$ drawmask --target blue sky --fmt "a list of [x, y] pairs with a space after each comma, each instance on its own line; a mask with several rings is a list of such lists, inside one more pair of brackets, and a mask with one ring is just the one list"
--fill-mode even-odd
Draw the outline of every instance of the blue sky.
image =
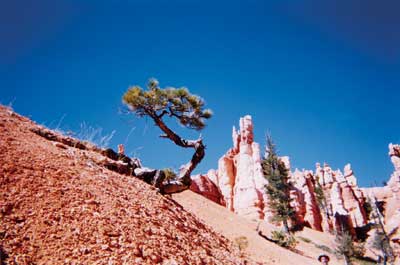
[[[400, 21], [398, 1], [251, 1], [41, 1], [9, 1], [3, 4], [0, 13], [0, 102], [6, 104], [13, 102], [14, 109], [40, 123], [78, 132], [82, 122], [102, 128], [104, 133], [116, 132], [111, 143], [114, 149], [118, 143], [126, 143], [127, 154], [137, 154], [148, 167], [177, 167], [191, 158], [192, 150], [182, 150], [167, 140], [158, 138], [159, 131], [151, 121], [120, 114], [121, 97], [128, 87], [135, 84], [144, 86], [149, 77], [156, 77], [162, 86], [187, 86], [190, 91], [203, 97], [215, 114], [203, 132], [207, 149], [206, 157], [196, 172], [204, 172], [210, 168], [217, 168], [217, 159], [231, 147], [231, 129], [243, 115], [252, 114], [255, 125], [255, 139], [263, 145], [265, 132], [270, 132], [275, 140], [281, 155], [290, 155], [293, 167], [314, 169], [315, 162], [327, 162], [334, 168], [341, 168], [350, 161], [361, 185], [366, 186], [387, 180], [393, 169], [387, 155], [389, 142], [400, 143], [399, 103], [400, 93]], [[184, 137], [197, 137], [198, 133], [176, 127]]]

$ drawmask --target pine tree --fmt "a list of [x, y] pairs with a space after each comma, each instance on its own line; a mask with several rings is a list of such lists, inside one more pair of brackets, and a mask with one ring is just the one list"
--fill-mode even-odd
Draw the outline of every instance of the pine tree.
[[282, 222], [285, 232], [288, 233], [289, 231], [288, 220], [294, 219], [295, 211], [290, 205], [290, 190], [292, 189], [292, 185], [289, 181], [289, 171], [279, 157], [278, 157], [275, 145], [272, 140], [271, 136], [267, 136], [266, 156], [262, 162], [263, 173], [268, 182], [265, 188], [269, 198], [269, 206], [273, 214], [272, 221], [278, 223]]
[[355, 253], [355, 247], [353, 242], [353, 238], [349, 232], [347, 231], [343, 231], [341, 232], [336, 234], [336, 238], [335, 240], [337, 245], [336, 250], [336, 254], [339, 256], [343, 256], [345, 261], [345, 264], [348, 265], [352, 264], [350, 259]]
[[[319, 182], [319, 179], [317, 175], [314, 190], [316, 197], [317, 203], [321, 212], [322, 212], [325, 214], [326, 220], [329, 220], [330, 216], [328, 207], [327, 206], [327, 202], [325, 194], [323, 188]], [[329, 227], [329, 232], [332, 233], [332, 231]]]
[[[181, 125], [187, 128], [199, 131], [205, 127], [205, 121], [213, 115], [210, 109], [204, 109], [204, 100], [198, 96], [192, 94], [185, 88], [174, 88], [170, 87], [162, 89], [156, 79], [150, 79], [147, 86], [147, 91], [138, 86], [130, 87], [127, 92], [123, 95], [123, 101], [131, 111], [139, 117], [149, 116], [163, 132], [160, 137], [167, 138], [179, 146], [185, 148], [193, 148], [195, 152], [190, 162], [182, 166], [177, 180], [182, 183], [181, 188], [185, 189], [189, 187], [191, 182], [190, 174], [201, 161], [205, 154], [205, 147], [201, 138], [194, 140], [183, 139], [166, 124], [164, 120], [166, 117], [175, 119]], [[166, 193], [176, 192], [176, 185], [169, 190], [168, 186], [163, 188]]]
[[383, 255], [383, 264], [387, 265], [387, 262], [393, 262], [395, 258], [393, 251], [393, 249], [390, 244], [390, 237], [393, 235], [388, 234], [385, 229], [383, 223], [383, 216], [379, 208], [379, 203], [374, 196], [373, 201], [368, 197], [368, 202], [371, 206], [371, 210], [370, 215], [374, 220], [376, 224], [376, 229], [375, 234], [373, 240], [373, 247], [381, 251]]

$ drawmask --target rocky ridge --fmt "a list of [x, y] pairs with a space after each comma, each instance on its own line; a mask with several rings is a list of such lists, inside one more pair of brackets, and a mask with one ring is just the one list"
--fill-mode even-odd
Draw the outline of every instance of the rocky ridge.
[[[47, 132], [49, 137], [57, 136], [58, 140], [51, 140], [37, 133], [37, 129], [45, 132], [42, 127], [4, 107], [0, 107], [0, 263], [13, 264], [245, 264], [239, 252], [231, 243], [169, 197], [161, 195], [156, 188], [132, 176], [131, 168], [126, 167], [127, 163], [115, 161], [101, 151], [90, 148], [88, 144], [70, 139], [53, 132]], [[119, 169], [123, 170], [126, 174], [116, 173]]]
[[[396, 234], [392, 240], [398, 244], [400, 238], [399, 234], [400, 214], [400, 145], [389, 144], [389, 154], [396, 169], [385, 187], [373, 188], [360, 188], [357, 184], [357, 180], [350, 164], [345, 165], [344, 170], [334, 170], [327, 164], [322, 165], [317, 162], [315, 170], [295, 170], [290, 172], [290, 178], [294, 187], [291, 192], [292, 204], [296, 212], [296, 225], [309, 227], [315, 230], [331, 233], [345, 226], [355, 235], [364, 228], [370, 222], [365, 209], [368, 196], [374, 195], [380, 201], [384, 201], [386, 205], [385, 218], [386, 228]], [[254, 141], [252, 117], [248, 115], [240, 119], [238, 132], [233, 126], [232, 138], [233, 146], [218, 160], [218, 170], [211, 170], [206, 174], [193, 178], [192, 190], [209, 198], [219, 198], [215, 202], [225, 206], [232, 211], [246, 218], [253, 220], [264, 220], [268, 222], [271, 214], [268, 208], [268, 197], [265, 192], [264, 187], [267, 183], [262, 174], [260, 145]], [[291, 169], [289, 157], [281, 157], [287, 168]]]

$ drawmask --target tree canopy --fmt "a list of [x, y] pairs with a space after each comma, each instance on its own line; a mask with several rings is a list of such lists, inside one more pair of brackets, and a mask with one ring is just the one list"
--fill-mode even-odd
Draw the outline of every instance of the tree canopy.
[[140, 117], [147, 115], [155, 119], [161, 119], [166, 115], [170, 117], [176, 118], [179, 123], [184, 126], [191, 129], [200, 130], [205, 127], [205, 120], [211, 118], [212, 114], [211, 109], [204, 109], [205, 102], [201, 97], [191, 94], [188, 89], [184, 87], [178, 88], [169, 87], [161, 89], [157, 80], [155, 79], [150, 79], [147, 86], [148, 90], [145, 90], [138, 86], [134, 86], [130, 87], [123, 97], [123, 102], [128, 106], [130, 110], [136, 113]]

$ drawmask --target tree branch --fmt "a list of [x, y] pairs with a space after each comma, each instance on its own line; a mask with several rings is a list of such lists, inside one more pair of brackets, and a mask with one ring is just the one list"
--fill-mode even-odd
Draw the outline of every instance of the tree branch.
[[168, 138], [172, 141], [177, 145], [186, 148], [192, 148], [196, 150], [189, 162], [181, 167], [178, 180], [182, 182], [185, 186], [189, 187], [191, 183], [191, 179], [190, 177], [191, 173], [194, 169], [201, 161], [205, 155], [205, 147], [203, 143], [201, 138], [194, 140], [187, 140], [182, 138], [169, 128], [159, 116], [153, 113], [149, 113], [150, 117], [152, 117], [156, 124], [165, 134], [160, 136], [164, 138]]
[[169, 112], [165, 110], [163, 110], [161, 114], [160, 114], [156, 116], [160, 119], [162, 119], [162, 118], [165, 114], [169, 114]]
[[172, 109], [172, 107], [169, 107], [169, 116], [173, 116], [179, 119], [179, 121], [182, 117], [182, 116], [175, 113], [175, 110]]

